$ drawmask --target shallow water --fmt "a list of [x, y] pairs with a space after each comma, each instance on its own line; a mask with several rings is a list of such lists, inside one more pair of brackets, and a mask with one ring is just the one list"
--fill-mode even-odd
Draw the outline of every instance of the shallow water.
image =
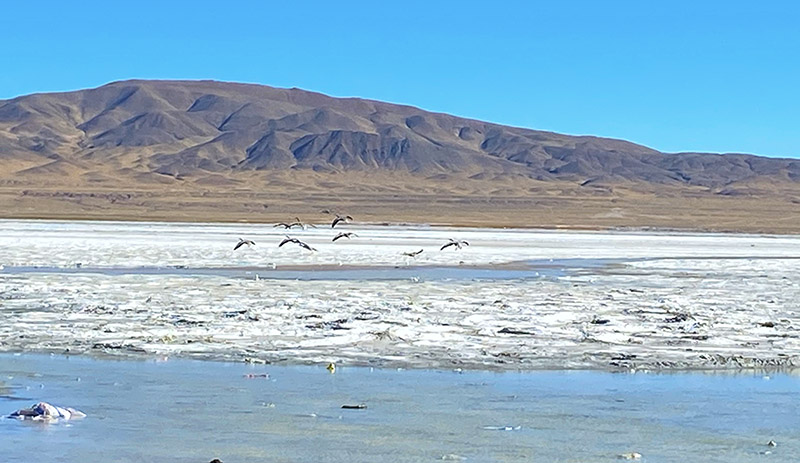
[[[627, 374], [588, 371], [508, 373], [370, 369], [340, 366], [332, 376], [322, 366], [278, 366], [181, 360], [155, 361], [105, 361], [79, 357], [0, 354], [0, 388], [9, 394], [0, 398], [0, 415], [41, 400], [86, 411], [87, 419], [49, 425], [0, 419], [0, 460], [7, 462], [206, 462], [216, 457], [225, 462], [420, 462], [462, 457], [469, 462], [586, 462], [617, 461], [620, 453], [640, 452], [645, 462], [689, 461], [728, 462], [790, 461], [800, 453], [800, 378], [790, 375]], [[366, 403], [366, 410], [342, 410], [340, 405]], [[270, 379], [243, 377], [249, 374], [270, 373]], [[774, 449], [764, 445], [771, 439], [779, 443]]]
[[[192, 277], [201, 276], [214, 276], [243, 279], [321, 281], [370, 281], [411, 279], [432, 281], [451, 280], [500, 280], [557, 277], [565, 275], [568, 269], [583, 269], [586, 265], [566, 266], [540, 265], [536, 266], [520, 264], [518, 268], [423, 266], [346, 267], [334, 268], [311, 266], [294, 268], [289, 270], [275, 269], [268, 267], [223, 268], [187, 267], [82, 267], [22, 266], [6, 266], [0, 269], [0, 274], [19, 275], [34, 274], [58, 274], [118, 276], [123, 275], [156, 275]], [[602, 267], [602, 261], [598, 260], [594, 267]]]

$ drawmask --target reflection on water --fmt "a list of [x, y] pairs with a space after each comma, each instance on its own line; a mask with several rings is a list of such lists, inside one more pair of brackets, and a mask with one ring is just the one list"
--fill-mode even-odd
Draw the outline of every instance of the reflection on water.
[[[568, 372], [495, 373], [410, 370], [374, 370], [341, 366], [332, 374], [320, 367], [294, 367], [189, 361], [149, 362], [121, 362], [45, 356], [0, 354], [0, 377], [16, 394], [86, 411], [88, 419], [48, 426], [0, 419], [1, 461], [87, 462], [205, 462], [218, 457], [224, 462], [411, 462], [466, 458], [468, 462], [521, 461], [571, 462], [584, 461], [618, 461], [619, 453], [640, 452], [646, 462], [675, 461], [750, 462], [772, 457], [774, 461], [788, 461], [800, 453], [799, 378], [790, 376], [675, 374], [662, 375]], [[0, 415], [30, 404], [0, 397]], [[341, 405], [366, 403], [367, 409], [343, 410]], [[765, 445], [771, 438], [779, 444], [773, 449]], [[269, 378], [256, 376], [268, 372]]]

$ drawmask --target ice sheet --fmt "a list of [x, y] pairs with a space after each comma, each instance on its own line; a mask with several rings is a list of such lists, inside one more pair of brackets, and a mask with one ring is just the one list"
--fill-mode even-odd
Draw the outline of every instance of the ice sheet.
[[[283, 235], [267, 226], [233, 225], [1, 221], [0, 230], [0, 294], [0, 349], [7, 351], [44, 351], [114, 355], [176, 356], [295, 363], [345, 362], [354, 364], [509, 369], [552, 368], [783, 368], [800, 365], [800, 238], [787, 236], [610, 232], [561, 232], [526, 230], [448, 229], [428, 227], [349, 227], [361, 236], [350, 241], [329, 243], [336, 230], [318, 228], [294, 233], [320, 250], [316, 253], [276, 245]], [[203, 274], [198, 269], [263, 268], [268, 263], [315, 273], [315, 269], [359, 266], [361, 274], [346, 278], [272, 279], [267, 272]], [[364, 273], [409, 265], [413, 267], [395, 279], [369, 279]], [[520, 278], [500, 273], [509, 262], [529, 261], [530, 271]], [[182, 274], [136, 272], [137, 267], [186, 266]], [[451, 237], [467, 240], [471, 245], [459, 251], [437, 249]], [[239, 236], [257, 241], [256, 247], [231, 251]], [[19, 272], [20, 265], [54, 267], [44, 272]], [[94, 274], [92, 268], [127, 269], [123, 274]], [[400, 252], [426, 249], [416, 260], [404, 257]], [[439, 266], [440, 273], [424, 273], [427, 266]], [[59, 268], [74, 270], [80, 262], [80, 273], [63, 273]], [[468, 270], [481, 268], [473, 279]]]

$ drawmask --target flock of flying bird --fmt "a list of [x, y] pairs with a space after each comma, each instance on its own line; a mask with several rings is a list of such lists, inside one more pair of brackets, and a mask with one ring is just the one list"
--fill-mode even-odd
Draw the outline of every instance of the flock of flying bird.
[[[295, 228], [299, 228], [304, 230], [309, 227], [318, 228], [314, 225], [304, 223], [296, 216], [293, 222], [281, 222], [273, 226], [273, 228], [281, 227], [287, 230]], [[278, 245], [279, 248], [291, 242], [309, 251], [317, 251], [312, 246], [296, 238], [287, 235]], [[450, 247], [459, 250], [466, 246], [470, 246], [467, 241], [452, 239], [441, 247], [440, 251]], [[354, 220], [352, 216], [336, 214], [331, 224], [331, 229], [335, 228], [337, 224], [343, 223], [345, 224], [350, 223]], [[332, 238], [332, 242], [345, 238], [349, 239], [359, 236], [355, 233], [351, 232], [340, 232]], [[240, 238], [238, 243], [233, 247], [234, 252], [245, 245], [250, 246], [256, 245], [254, 241], [247, 239]], [[414, 258], [423, 252], [421, 248], [420, 250], [411, 252], [402, 252], [403, 255]]]

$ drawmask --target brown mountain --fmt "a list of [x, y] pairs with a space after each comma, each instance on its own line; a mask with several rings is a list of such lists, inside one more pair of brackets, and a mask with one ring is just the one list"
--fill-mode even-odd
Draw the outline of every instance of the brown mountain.
[[[746, 220], [747, 202], [776, 204], [776, 210], [791, 209], [800, 196], [800, 160], [767, 158], [742, 154], [664, 153], [625, 141], [587, 136], [572, 136], [493, 124], [425, 111], [412, 107], [354, 98], [334, 98], [304, 90], [208, 81], [126, 81], [74, 92], [30, 95], [0, 102], [0, 205], [6, 206], [6, 216], [110, 216], [156, 218], [204, 218], [267, 220], [269, 216], [290, 211], [271, 200], [279, 195], [295, 209], [312, 199], [320, 204], [349, 204], [375, 208], [368, 216], [379, 219], [381, 206], [411, 200], [407, 210], [424, 209], [433, 201], [446, 201], [453, 220], [447, 220], [438, 206], [429, 211], [444, 221], [466, 222], [477, 213], [490, 215], [483, 222], [499, 220], [493, 214], [496, 205], [507, 212], [549, 210], [555, 219], [542, 225], [593, 226], [681, 226], [673, 218], [686, 212], [663, 212], [680, 198], [709, 202], [714, 210], [730, 209], [735, 203], [720, 203], [722, 197], [735, 197], [743, 212], [728, 214]], [[645, 201], [662, 211], [655, 220], [632, 220], [629, 204]], [[233, 206], [229, 216], [219, 208], [230, 207], [232, 197], [259, 201], [259, 208]], [[560, 219], [570, 207], [584, 203], [574, 214], [582, 221]], [[723, 229], [729, 226], [702, 221], [684, 226]], [[793, 230], [797, 218], [779, 229]], [[392, 213], [386, 218], [416, 218]]]

